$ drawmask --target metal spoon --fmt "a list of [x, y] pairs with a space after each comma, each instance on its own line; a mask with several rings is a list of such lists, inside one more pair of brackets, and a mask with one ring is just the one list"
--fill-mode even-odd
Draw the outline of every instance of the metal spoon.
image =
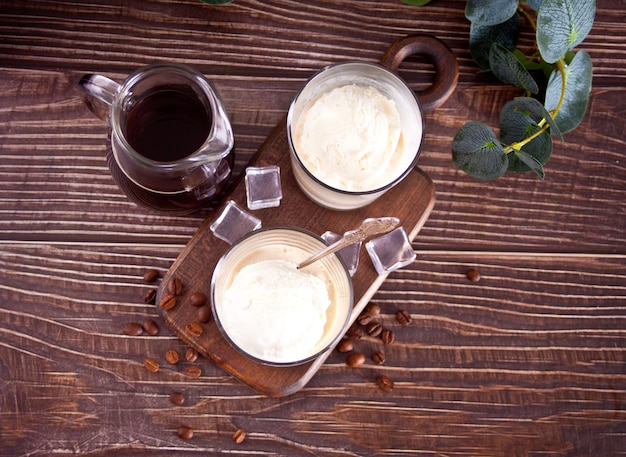
[[345, 232], [339, 240], [313, 255], [297, 265], [298, 269], [305, 267], [318, 260], [351, 244], [362, 241], [373, 235], [387, 233], [393, 229], [399, 224], [400, 220], [395, 217], [383, 217], [379, 218], [368, 218], [364, 220], [359, 228], [351, 231]]

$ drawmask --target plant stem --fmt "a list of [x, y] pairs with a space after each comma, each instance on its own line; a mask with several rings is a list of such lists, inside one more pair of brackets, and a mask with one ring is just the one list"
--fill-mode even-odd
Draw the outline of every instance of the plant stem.
[[[516, 142], [504, 148], [504, 152], [507, 154], [516, 150], [520, 150], [525, 145], [548, 130], [549, 126], [546, 119], [542, 118], [537, 125], [542, 128], [532, 135], [518, 142]], [[566, 88], [566, 66], [564, 58], [561, 58], [556, 64], [559, 72], [561, 76], [562, 84], [561, 92], [559, 101], [555, 109], [554, 109], [549, 112], [553, 119], [557, 116], [564, 101]]]
[[[507, 154], [515, 150], [519, 150], [534, 139], [548, 130], [549, 126], [546, 119], [544, 118], [538, 122], [539, 130], [532, 135], [518, 142], [516, 142], [504, 148], [504, 152]], [[564, 101], [565, 96], [566, 82], [565, 60], [562, 57], [556, 64], [558, 70], [561, 76], [562, 82], [562, 88], [559, 101], [555, 109], [550, 111], [550, 115], [554, 118], [558, 113]], [[536, 23], [531, 15], [520, 5], [518, 8], [519, 13], [525, 17], [535, 32], [537, 29]]]
[[554, 118], [558, 113], [564, 101], [566, 89], [566, 66], [564, 58], [561, 58], [556, 64], [561, 76], [561, 81], [562, 85], [560, 98], [558, 103], [555, 109], [550, 112], [551, 116]]
[[537, 27], [535, 22], [532, 16], [524, 9], [522, 5], [519, 5], [518, 8], [519, 13], [523, 15], [529, 22], [535, 33], [536, 34]]

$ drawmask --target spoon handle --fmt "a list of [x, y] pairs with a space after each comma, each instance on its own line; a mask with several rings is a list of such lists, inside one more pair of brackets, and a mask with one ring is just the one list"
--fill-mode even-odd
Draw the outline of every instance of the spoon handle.
[[297, 269], [303, 268], [322, 258], [343, 248], [351, 244], [347, 239], [342, 237], [342, 238], [302, 262], [297, 265]]
[[373, 235], [389, 232], [399, 224], [400, 220], [394, 217], [383, 217], [379, 218], [366, 218], [358, 229], [346, 232], [339, 240], [313, 255], [297, 265], [298, 269], [305, 267], [318, 260], [347, 246], [354, 243], [362, 241]]

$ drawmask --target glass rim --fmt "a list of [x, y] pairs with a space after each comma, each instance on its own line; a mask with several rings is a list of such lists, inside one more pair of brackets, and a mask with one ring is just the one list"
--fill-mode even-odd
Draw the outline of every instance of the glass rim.
[[322, 348], [310, 355], [298, 360], [285, 362], [267, 360], [254, 355], [246, 351], [231, 338], [219, 319], [219, 315], [215, 301], [215, 292], [218, 275], [218, 273], [226, 259], [237, 247], [250, 238], [265, 232], [274, 231], [281, 231], [298, 232], [320, 242], [324, 247], [330, 244], [320, 236], [306, 229], [293, 226], [274, 226], [259, 229], [251, 232], [245, 235], [231, 245], [219, 259], [212, 273], [210, 284], [210, 300], [211, 310], [216, 324], [221, 334], [230, 345], [237, 351], [246, 357], [256, 362], [269, 366], [284, 367], [302, 365], [315, 359], [337, 344], [343, 336], [347, 329], [350, 322], [350, 318], [354, 303], [354, 288], [348, 268], [343, 259], [335, 253], [333, 255], [340, 265], [348, 286], [349, 295], [348, 300], [348, 309], [345, 320], [342, 324], [340, 331], [326, 344]]
[[[218, 103], [221, 103], [217, 91], [201, 72], [188, 65], [170, 62], [158, 62], [137, 69], [128, 76], [125, 81], [120, 84], [115, 95], [111, 112], [111, 124], [113, 132], [125, 150], [138, 162], [149, 167], [166, 170], [184, 169], [194, 164], [201, 164], [207, 162], [206, 155], [198, 154], [198, 152], [206, 149], [215, 135], [216, 120], [219, 115]], [[204, 141], [196, 150], [184, 158], [167, 162], [154, 160], [146, 157], [133, 148], [124, 134], [120, 120], [123, 109], [123, 101], [127, 100], [127, 96], [133, 96], [132, 88], [145, 79], [168, 72], [183, 77], [189, 82], [190, 86], [195, 86], [200, 90], [209, 106], [211, 118], [211, 125]], [[225, 157], [229, 151], [225, 153], [215, 154], [214, 161]]]
[[[421, 154], [421, 147], [425, 137], [425, 127], [424, 114], [420, 103], [415, 93], [401, 77], [386, 67], [376, 63], [357, 61], [346, 61], [329, 65], [322, 68], [311, 76], [297, 93], [289, 107], [286, 119], [286, 124], [288, 144], [291, 152], [301, 170], [311, 179], [317, 184], [331, 191], [348, 196], [362, 196], [380, 193], [390, 189], [395, 186], [405, 178], [416, 166]], [[421, 128], [421, 133], [417, 150], [413, 158], [405, 170], [397, 176], [394, 180], [383, 186], [371, 190], [361, 191], [353, 191], [338, 188], [323, 182], [310, 171], [303, 163], [295, 147], [291, 130], [293, 117], [293, 111], [302, 94], [309, 84], [326, 72], [342, 67], [347, 67], [349, 66], [373, 68], [385, 74], [389, 77], [393, 79], [407, 90], [412, 96], [419, 113]]]

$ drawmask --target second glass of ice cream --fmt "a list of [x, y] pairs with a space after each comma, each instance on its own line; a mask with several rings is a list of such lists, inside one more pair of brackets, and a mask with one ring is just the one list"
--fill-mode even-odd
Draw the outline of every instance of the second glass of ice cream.
[[314, 75], [305, 85], [291, 104], [287, 119], [287, 131], [293, 171], [299, 186], [310, 199], [327, 208], [338, 210], [350, 210], [364, 206], [372, 202], [403, 180], [416, 164], [424, 132], [422, 111], [412, 89], [396, 74], [379, 65], [362, 62], [348, 62], [329, 66]]

